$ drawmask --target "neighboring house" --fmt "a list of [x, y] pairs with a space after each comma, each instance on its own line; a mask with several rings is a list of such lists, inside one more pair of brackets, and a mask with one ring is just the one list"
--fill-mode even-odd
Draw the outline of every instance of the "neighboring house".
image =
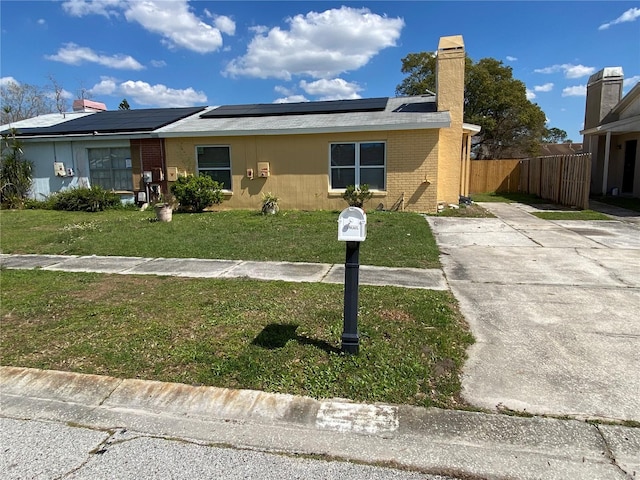
[[[223, 184], [226, 208], [258, 208], [263, 193], [272, 192], [280, 198], [280, 207], [287, 209], [342, 209], [345, 205], [342, 195], [348, 184], [369, 185], [375, 196], [367, 206], [427, 212], [436, 211], [438, 202], [458, 203], [460, 195], [469, 195], [471, 137], [480, 131], [480, 127], [463, 123], [465, 50], [462, 36], [442, 37], [438, 46], [436, 95], [281, 104], [238, 105], [205, 108], [129, 110], [101, 112], [55, 125], [35, 128], [17, 128], [27, 157], [36, 164], [36, 185], [33, 194], [38, 198], [72, 184], [98, 184], [136, 200], [153, 199], [158, 191], [167, 192], [170, 183], [185, 174], [209, 175]], [[64, 171], [72, 170], [74, 181], [54, 178], [54, 163], [64, 163]]]
[[564, 142], [566, 143], [551, 144], [547, 144], [543, 143], [540, 147], [540, 156], [548, 156], [569, 155], [573, 155], [582, 153], [582, 144], [580, 143]]
[[638, 146], [640, 138], [640, 83], [637, 84], [622, 98], [623, 78], [622, 67], [607, 67], [591, 76], [587, 88], [584, 130], [579, 133], [584, 135], [583, 150], [592, 153], [591, 194], [625, 194], [640, 198], [640, 150]]
[[[153, 131], [161, 127], [203, 110], [204, 107], [104, 111], [96, 106], [103, 105], [84, 100], [74, 102], [74, 108], [82, 108], [82, 113], [60, 114], [51, 114], [2, 126], [1, 131], [5, 133], [11, 128], [15, 129], [17, 137], [22, 141], [24, 157], [34, 163], [33, 185], [31, 195], [35, 199], [42, 200], [52, 193], [71, 187], [97, 185], [119, 193], [124, 201], [145, 200], [153, 196], [152, 192], [166, 191], [164, 148], [163, 140], [153, 135]], [[148, 183], [142, 181], [142, 171], [149, 171]], [[143, 193], [142, 197], [138, 197], [139, 192]]]

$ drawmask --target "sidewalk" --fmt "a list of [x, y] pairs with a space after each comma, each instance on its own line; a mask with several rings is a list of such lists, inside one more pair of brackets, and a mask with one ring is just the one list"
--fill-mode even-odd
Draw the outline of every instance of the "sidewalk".
[[[108, 256], [13, 255], [0, 254], [0, 267], [16, 269], [36, 269], [75, 272], [91, 272], [117, 274], [139, 274], [202, 278], [249, 278], [263, 280], [277, 280], [294, 282], [344, 283], [344, 265], [290, 262], [265, 262], [230, 260], [220, 260], [185, 258], [151, 258]], [[365, 285], [389, 285], [410, 288], [441, 290], [448, 290], [442, 269], [395, 268], [361, 265], [359, 269], [359, 283]]]

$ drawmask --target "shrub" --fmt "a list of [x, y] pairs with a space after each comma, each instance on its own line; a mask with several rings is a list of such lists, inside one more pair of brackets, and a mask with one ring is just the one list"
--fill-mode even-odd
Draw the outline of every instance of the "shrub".
[[108, 209], [121, 208], [121, 199], [116, 193], [106, 190], [101, 187], [96, 185], [89, 188], [85, 187], [74, 188], [55, 193], [50, 197], [52, 204], [52, 208], [56, 210], [97, 212]]
[[10, 134], [2, 136], [0, 171], [0, 202], [9, 208], [20, 208], [24, 207], [24, 203], [32, 184], [33, 163], [28, 160], [22, 158], [22, 151], [20, 142], [15, 137], [15, 131], [11, 130]]
[[357, 188], [353, 185], [348, 185], [342, 197], [348, 202], [349, 206], [352, 206], [362, 208], [366, 200], [370, 199], [374, 195], [369, 191], [369, 187], [366, 183]]
[[182, 208], [197, 212], [201, 212], [207, 207], [222, 203], [223, 199], [222, 189], [223, 184], [219, 183], [206, 175], [195, 176], [190, 175], [185, 177], [179, 177], [175, 183], [171, 186], [171, 192], [176, 198]]

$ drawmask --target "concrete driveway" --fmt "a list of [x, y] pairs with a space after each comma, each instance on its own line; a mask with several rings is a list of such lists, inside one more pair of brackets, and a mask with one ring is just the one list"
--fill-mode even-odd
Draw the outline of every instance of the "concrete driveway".
[[493, 410], [510, 409], [538, 414], [640, 421], [640, 224], [635, 221], [544, 221], [530, 214], [531, 208], [523, 204], [481, 204], [499, 218], [478, 219], [427, 217], [442, 253], [441, 258], [445, 275], [476, 338], [476, 344], [471, 347], [463, 376], [463, 395], [470, 404]]

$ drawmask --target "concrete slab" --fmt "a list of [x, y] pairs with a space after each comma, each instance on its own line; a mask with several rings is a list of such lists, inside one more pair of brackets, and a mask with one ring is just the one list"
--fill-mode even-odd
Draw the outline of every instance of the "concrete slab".
[[592, 240], [610, 248], [623, 249], [640, 249], [640, 225], [636, 225], [618, 221], [554, 221], [553, 223]]
[[7, 268], [24, 269], [31, 269], [48, 267], [69, 259], [78, 258], [75, 256], [49, 255], [8, 255], [4, 254], [0, 256], [0, 266]]
[[640, 475], [640, 428], [632, 429], [616, 425], [599, 425], [598, 428], [605, 440], [607, 445], [616, 461], [617, 465], [634, 478]]
[[[365, 285], [386, 286], [399, 286], [407, 288], [419, 288], [437, 290], [447, 290], [448, 288], [443, 272], [439, 269], [392, 268], [388, 267], [380, 267], [365, 265], [361, 265], [359, 269], [359, 284]], [[330, 283], [344, 283], [345, 279], [345, 269], [344, 265], [334, 265], [323, 280], [323, 282]]]
[[543, 247], [552, 248], [572, 248], [576, 247], [585, 248], [607, 248], [607, 247], [591, 239], [570, 230], [562, 228], [529, 229], [525, 228], [520, 231], [533, 241]]
[[596, 260], [582, 255], [574, 249], [558, 249], [534, 247], [535, 248], [474, 246], [461, 249], [448, 249], [448, 255], [442, 255], [441, 260], [449, 281], [465, 281], [481, 283], [495, 283], [511, 285], [538, 284], [598, 286], [627, 286], [616, 273], [605, 268]]
[[158, 258], [142, 263], [138, 264], [126, 271], [126, 273], [137, 274], [147, 274], [164, 275], [185, 277], [208, 278], [213, 278], [218, 277], [227, 270], [235, 266], [239, 265], [242, 261], [217, 260], [186, 258]]
[[510, 233], [515, 230], [499, 218], [465, 218], [424, 216], [426, 219], [433, 231], [438, 235], [452, 233], [482, 233], [493, 232]]
[[507, 408], [532, 413], [640, 421], [640, 357], [638, 351], [640, 324], [634, 320], [640, 308], [640, 289], [580, 288], [545, 285], [510, 285], [478, 284], [449, 282], [477, 341], [470, 349], [463, 376], [463, 397], [476, 406], [491, 409]]
[[238, 278], [245, 277], [263, 280], [279, 280], [293, 282], [319, 282], [328, 272], [332, 265], [327, 264], [280, 262], [264, 262], [244, 261], [220, 274], [221, 278]]
[[77, 272], [119, 273], [123, 273], [132, 268], [142, 264], [150, 260], [145, 258], [118, 256], [82, 256], [67, 259], [54, 265], [48, 266], [42, 269], [47, 270]]
[[629, 250], [619, 249], [602, 249], [598, 250], [584, 249], [577, 249], [578, 254], [595, 262], [611, 272], [611, 275], [618, 279], [621, 283], [627, 286], [640, 287], [640, 250], [634, 249]]

